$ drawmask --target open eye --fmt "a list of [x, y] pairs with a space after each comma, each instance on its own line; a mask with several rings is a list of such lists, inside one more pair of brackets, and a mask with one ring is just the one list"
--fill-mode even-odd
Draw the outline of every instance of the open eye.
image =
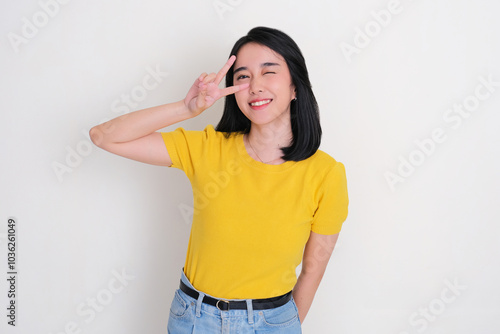
[[239, 75], [238, 77], [237, 75], [237, 80], [240, 80], [248, 78], [248, 76], [246, 75]]

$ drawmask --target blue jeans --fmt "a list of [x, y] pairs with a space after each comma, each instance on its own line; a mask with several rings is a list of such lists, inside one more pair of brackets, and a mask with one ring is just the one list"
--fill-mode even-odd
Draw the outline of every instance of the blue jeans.
[[298, 310], [292, 296], [291, 300], [284, 305], [273, 309], [259, 310], [253, 310], [251, 300], [246, 300], [247, 304], [247, 310], [237, 310], [221, 311], [217, 307], [202, 303], [203, 297], [207, 295], [195, 289], [191, 284], [182, 271], [182, 280], [187, 286], [201, 293], [197, 300], [189, 296], [179, 289], [176, 290], [171, 306], [168, 324], [168, 333], [171, 334], [227, 334], [235, 333], [242, 334], [253, 333], [258, 334], [269, 333], [298, 334], [302, 333], [300, 321], [298, 315]]

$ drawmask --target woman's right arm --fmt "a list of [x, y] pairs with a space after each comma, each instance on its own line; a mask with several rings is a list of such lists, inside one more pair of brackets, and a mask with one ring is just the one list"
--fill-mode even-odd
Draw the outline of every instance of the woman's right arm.
[[233, 55], [218, 73], [204, 74], [197, 78], [184, 100], [173, 103], [158, 106], [136, 111], [123, 115], [102, 124], [93, 127], [90, 131], [90, 138], [95, 145], [109, 152], [134, 160], [154, 165], [170, 166], [172, 162], [164, 143], [161, 133], [155, 131], [196, 116], [211, 106], [220, 98], [246, 88], [248, 84], [229, 87], [222, 89], [217, 88], [219, 84], [236, 59]]
[[185, 105], [183, 101], [173, 103], [154, 107], [136, 111], [118, 117], [102, 124], [93, 127], [90, 131], [90, 138], [95, 145], [109, 152], [134, 160], [154, 165], [170, 166], [172, 162], [164, 144], [161, 134], [157, 130], [190, 118], [192, 117], [188, 109]]

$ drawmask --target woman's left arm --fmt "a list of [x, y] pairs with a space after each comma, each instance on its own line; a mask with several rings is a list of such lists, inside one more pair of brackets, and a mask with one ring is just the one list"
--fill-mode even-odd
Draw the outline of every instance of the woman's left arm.
[[309, 310], [330, 258], [338, 238], [339, 234], [329, 235], [323, 235], [315, 233], [311, 231], [309, 239], [305, 247], [302, 264], [302, 269], [292, 293], [298, 309], [301, 323], [303, 322]]

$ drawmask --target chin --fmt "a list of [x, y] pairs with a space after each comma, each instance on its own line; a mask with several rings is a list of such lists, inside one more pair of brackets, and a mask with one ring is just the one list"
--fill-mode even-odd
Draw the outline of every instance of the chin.
[[269, 117], [269, 115], [262, 115], [258, 116], [254, 115], [248, 116], [250, 115], [245, 115], [253, 124], [262, 125], [267, 124], [275, 120], [277, 118], [275, 117]]

